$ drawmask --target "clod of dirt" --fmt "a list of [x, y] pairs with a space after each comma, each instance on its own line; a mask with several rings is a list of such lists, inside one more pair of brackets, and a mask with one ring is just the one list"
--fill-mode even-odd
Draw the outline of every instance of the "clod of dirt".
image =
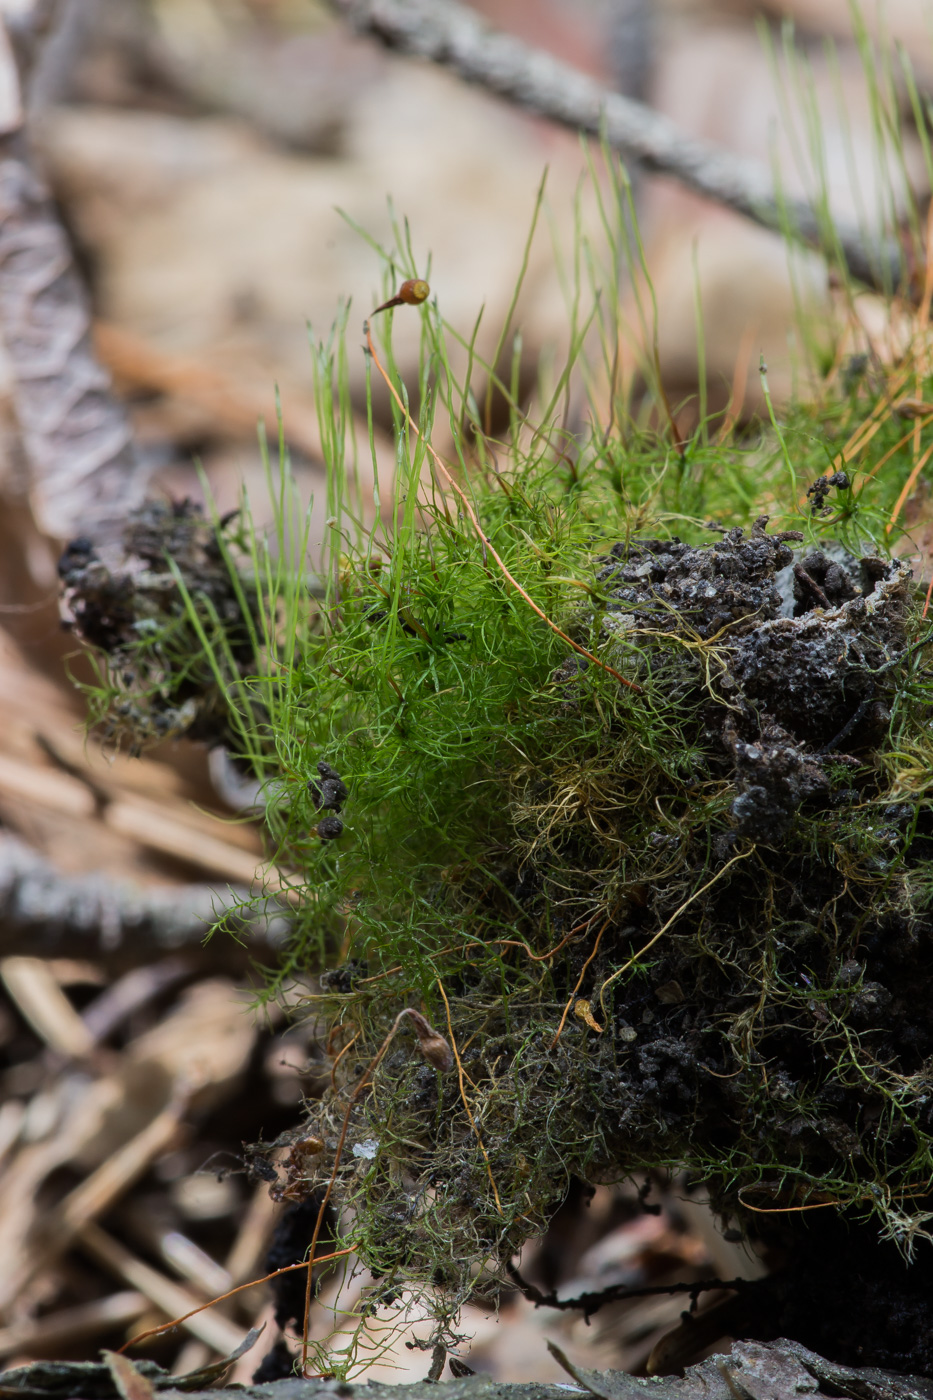
[[777, 572], [791, 563], [794, 555], [787, 542], [802, 540], [800, 531], [766, 534], [767, 516], [758, 518], [749, 536], [739, 527], [724, 532], [721, 543], [694, 549], [675, 538], [669, 541], [642, 541], [630, 548], [622, 543], [613, 547], [611, 557], [597, 573], [597, 581], [610, 586], [603, 624], [604, 630], [686, 628], [705, 640], [748, 619], [776, 618], [782, 602], [774, 579]]
[[779, 840], [790, 824], [795, 812], [805, 799], [819, 793], [828, 792], [830, 786], [818, 763], [807, 759], [786, 730], [770, 718], [763, 722], [758, 742], [746, 742], [739, 738], [734, 727], [727, 718], [723, 733], [727, 745], [731, 745], [735, 763], [735, 785], [737, 794], [730, 807], [738, 833], [752, 841], [772, 842]]
[[[797, 738], [819, 749], [831, 745], [864, 701], [875, 699], [876, 682], [874, 674], [906, 648], [904, 628], [910, 570], [902, 561], [864, 560], [865, 583], [858, 595], [831, 608], [814, 607], [793, 618], [769, 618], [740, 637], [728, 668], [746, 704], [780, 723]], [[804, 563], [810, 573], [812, 555]], [[855, 734], [856, 744], [868, 736]]]
[[[716, 644], [716, 686], [726, 704], [710, 707], [707, 724], [719, 727], [724, 749], [733, 758], [736, 795], [731, 808], [739, 834], [755, 841], [778, 841], [803, 801], [830, 789], [821, 767], [831, 752], [838, 762], [841, 740], [858, 750], [879, 740], [888, 718], [879, 672], [906, 647], [904, 628], [910, 570], [900, 561], [810, 550], [796, 563], [789, 542], [801, 540], [800, 532], [766, 533], [767, 517], [759, 517], [748, 536], [739, 528], [727, 531], [717, 544], [693, 549], [674, 539], [616, 546], [596, 577], [610, 586], [602, 628], [611, 634], [631, 637], [664, 631]], [[794, 616], [784, 617], [777, 574], [793, 569]]]
[[76, 635], [105, 654], [110, 665], [106, 683], [113, 687], [98, 708], [107, 706], [104, 737], [128, 741], [131, 752], [139, 752], [150, 743], [179, 734], [217, 744], [231, 742], [223, 694], [190, 614], [196, 611], [208, 636], [224, 634], [225, 655], [245, 668], [254, 654], [242, 600], [251, 606], [255, 591], [248, 579], [235, 588], [222, 528], [205, 519], [198, 505], [185, 499], [177, 502], [149, 501], [129, 517], [120, 547], [98, 548], [83, 538], [68, 543], [58, 565], [64, 589], [63, 616]]

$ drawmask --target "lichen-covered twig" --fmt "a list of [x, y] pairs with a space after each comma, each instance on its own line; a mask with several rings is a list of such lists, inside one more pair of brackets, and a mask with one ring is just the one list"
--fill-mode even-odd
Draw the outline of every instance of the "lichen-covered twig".
[[607, 1304], [637, 1298], [682, 1295], [688, 1296], [694, 1303], [704, 1291], [742, 1291], [761, 1286], [764, 1281], [739, 1278], [724, 1280], [715, 1277], [692, 1282], [678, 1282], [662, 1285], [630, 1286], [626, 1284], [614, 1284], [602, 1289], [587, 1292], [568, 1298], [561, 1298], [556, 1289], [545, 1293], [523, 1277], [517, 1267], [511, 1262], [506, 1265], [509, 1276], [527, 1300], [533, 1303], [536, 1308], [545, 1307], [560, 1311], [579, 1311], [588, 1319]]
[[[74, 875], [61, 872], [15, 836], [0, 834], [0, 947], [4, 955], [16, 952], [97, 956], [113, 953], [126, 946], [155, 952], [200, 944], [223, 910], [220, 892], [206, 884], [184, 885], [174, 889], [144, 889], [110, 879], [100, 874]], [[285, 916], [277, 909], [274, 917], [257, 920], [247, 915], [256, 936], [275, 941], [276, 924], [281, 932]], [[245, 899], [245, 891], [240, 891], [233, 899]]]
[[[826, 232], [814, 207], [803, 199], [776, 196], [771, 172], [764, 165], [743, 158], [713, 144], [693, 138], [666, 117], [647, 106], [611, 90], [556, 57], [491, 28], [465, 6], [453, 0], [332, 0], [340, 12], [359, 30], [404, 53], [428, 59], [518, 105], [568, 127], [598, 137], [651, 172], [670, 175], [694, 191], [745, 216], [767, 229], [788, 233], [810, 246], [823, 248]], [[880, 289], [900, 281], [900, 251], [891, 240], [867, 248], [860, 228], [837, 219], [833, 241], [851, 276]]]

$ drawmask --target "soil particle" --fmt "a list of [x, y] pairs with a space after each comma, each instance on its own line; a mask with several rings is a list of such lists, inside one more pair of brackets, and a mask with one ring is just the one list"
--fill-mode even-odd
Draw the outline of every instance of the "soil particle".
[[858, 1027], [867, 1027], [877, 1023], [884, 1015], [891, 1003], [892, 995], [881, 983], [867, 980], [862, 986], [861, 990], [851, 998], [849, 1005], [849, 1019]]
[[635, 1055], [641, 1091], [644, 1095], [653, 1097], [669, 1118], [676, 1118], [690, 1111], [695, 1100], [697, 1084], [697, 1067], [695, 1055], [685, 1041], [664, 1037], [638, 1050]]
[[348, 798], [348, 790], [336, 769], [323, 760], [318, 762], [317, 767], [321, 779], [308, 781], [307, 787], [318, 810], [339, 812]]
[[768, 517], [761, 516], [748, 535], [739, 527], [726, 531], [718, 543], [694, 549], [677, 540], [640, 542], [632, 548], [616, 544], [597, 575], [598, 581], [612, 586], [604, 629], [613, 632], [624, 617], [626, 626], [659, 630], [686, 626], [705, 640], [745, 620], [777, 617], [782, 601], [775, 582], [775, 573], [792, 562], [793, 554], [788, 542], [804, 538], [799, 532], [765, 533]]
[[[602, 620], [603, 631], [635, 641], [645, 650], [651, 631], [704, 639], [715, 646], [713, 693], [724, 698], [707, 706], [706, 731], [717, 734], [731, 762], [735, 792], [731, 808], [738, 836], [770, 844], [781, 841], [801, 805], [809, 799], [832, 800], [831, 788], [820, 766], [824, 754], [838, 749], [842, 740], [856, 750], [879, 743], [891, 715], [884, 702], [881, 669], [903, 650], [909, 569], [902, 562], [868, 557], [860, 560], [840, 549], [810, 550], [797, 564], [790, 544], [802, 538], [799, 532], [766, 533], [767, 517], [759, 517], [749, 534], [735, 527], [714, 544], [693, 549], [676, 539], [614, 546], [599, 562], [598, 580], [608, 587], [609, 599]], [[784, 570], [793, 578], [794, 616], [786, 616], [778, 576]], [[684, 687], [686, 672], [699, 667], [687, 655], [677, 675], [665, 676], [671, 690]], [[554, 676], [570, 694], [574, 671], [564, 668]]]
[[819, 766], [806, 758], [787, 732], [776, 722], [766, 721], [756, 743], [747, 743], [738, 737], [733, 724], [728, 719], [724, 728], [724, 740], [734, 755], [736, 796], [731, 807], [738, 833], [751, 840], [773, 843], [782, 837], [802, 801], [813, 794], [829, 792], [829, 783]]
[[832, 489], [849, 490], [851, 484], [847, 473], [843, 471], [836, 471], [831, 474], [819, 476], [808, 489], [807, 497], [810, 502], [811, 514], [816, 515], [826, 513], [826, 499]]

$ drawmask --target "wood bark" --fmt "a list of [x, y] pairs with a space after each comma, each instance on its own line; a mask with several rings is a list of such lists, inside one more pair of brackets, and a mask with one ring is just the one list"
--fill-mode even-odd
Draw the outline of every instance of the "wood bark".
[[15, 409], [31, 470], [33, 510], [40, 528], [53, 537], [66, 538], [78, 531], [101, 541], [117, 533], [130, 509], [142, 502], [147, 475], [135, 452], [128, 415], [112, 392], [110, 376], [97, 359], [91, 343], [91, 313], [88, 295], [51, 195], [34, 163], [27, 136], [28, 82], [42, 45], [56, 19], [57, 5], [45, 1], [19, 7], [0, 27], [0, 336], [9, 363]]

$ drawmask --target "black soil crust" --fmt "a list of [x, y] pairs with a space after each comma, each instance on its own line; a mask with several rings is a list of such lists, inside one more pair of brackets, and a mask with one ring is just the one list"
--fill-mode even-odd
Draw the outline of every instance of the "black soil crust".
[[[229, 703], [205, 652], [203, 633], [212, 641], [223, 635], [224, 645], [217, 649], [222, 666], [233, 666], [232, 683], [239, 669], [248, 670], [256, 652], [250, 626], [258, 607], [254, 585], [247, 579], [234, 576], [228, 528], [235, 517], [217, 524], [205, 518], [199, 505], [186, 499], [178, 501], [149, 501], [130, 515], [120, 545], [97, 546], [82, 537], [69, 542], [57, 565], [63, 586], [65, 623], [107, 663], [95, 706], [103, 738], [126, 743], [133, 754], [157, 741], [179, 735], [213, 744], [230, 743]], [[201, 632], [191, 624], [195, 613], [199, 616]]]
[[786, 1263], [775, 1276], [744, 1332], [763, 1341], [787, 1335], [814, 1349], [822, 1347], [836, 1360], [848, 1365], [870, 1364], [901, 1372], [933, 1376], [933, 1249], [922, 1241], [910, 1262], [892, 1240], [879, 1240], [877, 1229], [827, 1210], [810, 1212], [807, 1220], [788, 1218], [780, 1232], [769, 1231]]

